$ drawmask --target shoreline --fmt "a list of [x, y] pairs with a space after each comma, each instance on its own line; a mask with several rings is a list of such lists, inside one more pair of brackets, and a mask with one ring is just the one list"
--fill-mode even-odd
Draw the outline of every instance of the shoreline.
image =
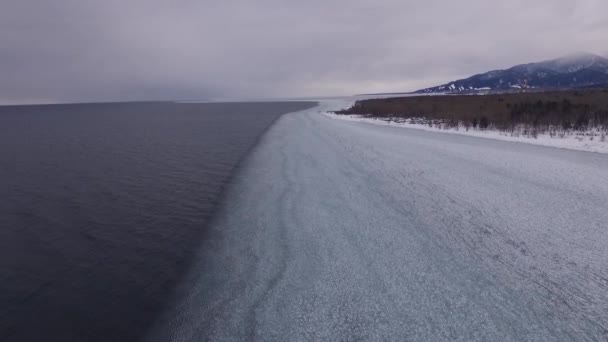
[[518, 142], [590, 152], [608, 153], [608, 89], [592, 89], [588, 90], [571, 90], [544, 92], [532, 92], [479, 95], [411, 96], [404, 97], [368, 98], [358, 99], [351, 105], [337, 111], [328, 111], [334, 118], [430, 131], [471, 136], [511, 142]]
[[413, 123], [402, 118], [394, 117], [388, 117], [384, 118], [376, 117], [367, 117], [364, 115], [351, 115], [337, 114], [326, 111], [323, 114], [333, 119], [346, 121], [357, 122], [379, 125], [421, 130], [439, 133], [454, 134], [496, 140], [510, 142], [516, 142], [542, 146], [597, 153], [608, 154], [608, 141], [600, 142], [600, 137], [596, 137], [593, 141], [588, 140], [590, 137], [584, 137], [585, 140], [580, 141], [576, 138], [580, 135], [569, 135], [562, 138], [557, 137], [553, 138], [546, 134], [539, 134], [537, 138], [522, 136], [511, 136], [500, 131], [491, 129], [483, 130], [471, 129], [467, 131], [464, 127], [446, 129], [437, 127], [431, 127], [425, 124]]

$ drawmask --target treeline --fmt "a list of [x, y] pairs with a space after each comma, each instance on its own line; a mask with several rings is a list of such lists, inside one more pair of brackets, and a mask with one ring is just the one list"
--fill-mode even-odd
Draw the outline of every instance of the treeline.
[[540, 133], [561, 136], [575, 132], [588, 132], [605, 136], [608, 125], [608, 90], [591, 89], [574, 91], [475, 95], [422, 96], [361, 100], [357, 101], [353, 107], [335, 113], [340, 114], [356, 114], [387, 119], [409, 119], [444, 128], [469, 129], [491, 129], [534, 136]]

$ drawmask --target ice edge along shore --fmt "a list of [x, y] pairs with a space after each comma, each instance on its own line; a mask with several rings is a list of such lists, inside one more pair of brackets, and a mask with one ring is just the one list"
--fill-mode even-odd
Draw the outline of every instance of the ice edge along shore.
[[476, 130], [454, 129], [446, 129], [413, 122], [409, 121], [405, 121], [401, 118], [378, 118], [366, 117], [363, 115], [348, 115], [336, 114], [331, 111], [326, 110], [321, 113], [331, 118], [339, 120], [368, 123], [372, 124], [422, 130], [433, 132], [462, 135], [490, 139], [511, 142], [515, 142], [581, 151], [601, 153], [608, 154], [608, 141], [601, 141], [600, 137], [596, 136], [591, 140], [589, 136], [569, 135], [562, 138], [558, 137], [551, 137], [546, 134], [540, 134], [535, 138], [524, 136], [512, 136], [496, 130]]

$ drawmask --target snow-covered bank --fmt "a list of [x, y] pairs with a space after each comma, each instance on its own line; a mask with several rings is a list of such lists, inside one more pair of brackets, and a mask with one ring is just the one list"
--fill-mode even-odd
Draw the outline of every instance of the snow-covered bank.
[[538, 134], [536, 138], [532, 137], [528, 137], [520, 134], [514, 135], [496, 130], [487, 129], [483, 130], [471, 129], [467, 130], [464, 126], [458, 129], [450, 128], [443, 128], [439, 125], [435, 125], [423, 124], [423, 119], [383, 118], [375, 118], [358, 115], [341, 115], [335, 114], [331, 111], [324, 111], [323, 114], [335, 119], [350, 121], [364, 122], [374, 124], [409, 128], [435, 132], [464, 135], [504, 141], [525, 143], [552, 147], [608, 154], [608, 137], [602, 138], [601, 134], [589, 135], [589, 132], [584, 132], [580, 134], [570, 134], [563, 137], [556, 136], [552, 137], [548, 134]]

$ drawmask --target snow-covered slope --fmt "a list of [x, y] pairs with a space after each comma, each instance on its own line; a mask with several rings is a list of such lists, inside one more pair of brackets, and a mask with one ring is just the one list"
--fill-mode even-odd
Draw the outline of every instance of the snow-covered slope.
[[547, 61], [518, 65], [505, 70], [495, 70], [477, 75], [464, 79], [451, 82], [435, 87], [428, 88], [417, 91], [417, 93], [427, 93], [460, 92], [478, 90], [505, 90], [513, 88], [520, 88], [526, 86], [536, 88], [571, 88], [598, 85], [608, 83], [608, 59], [598, 55], [579, 53]]

